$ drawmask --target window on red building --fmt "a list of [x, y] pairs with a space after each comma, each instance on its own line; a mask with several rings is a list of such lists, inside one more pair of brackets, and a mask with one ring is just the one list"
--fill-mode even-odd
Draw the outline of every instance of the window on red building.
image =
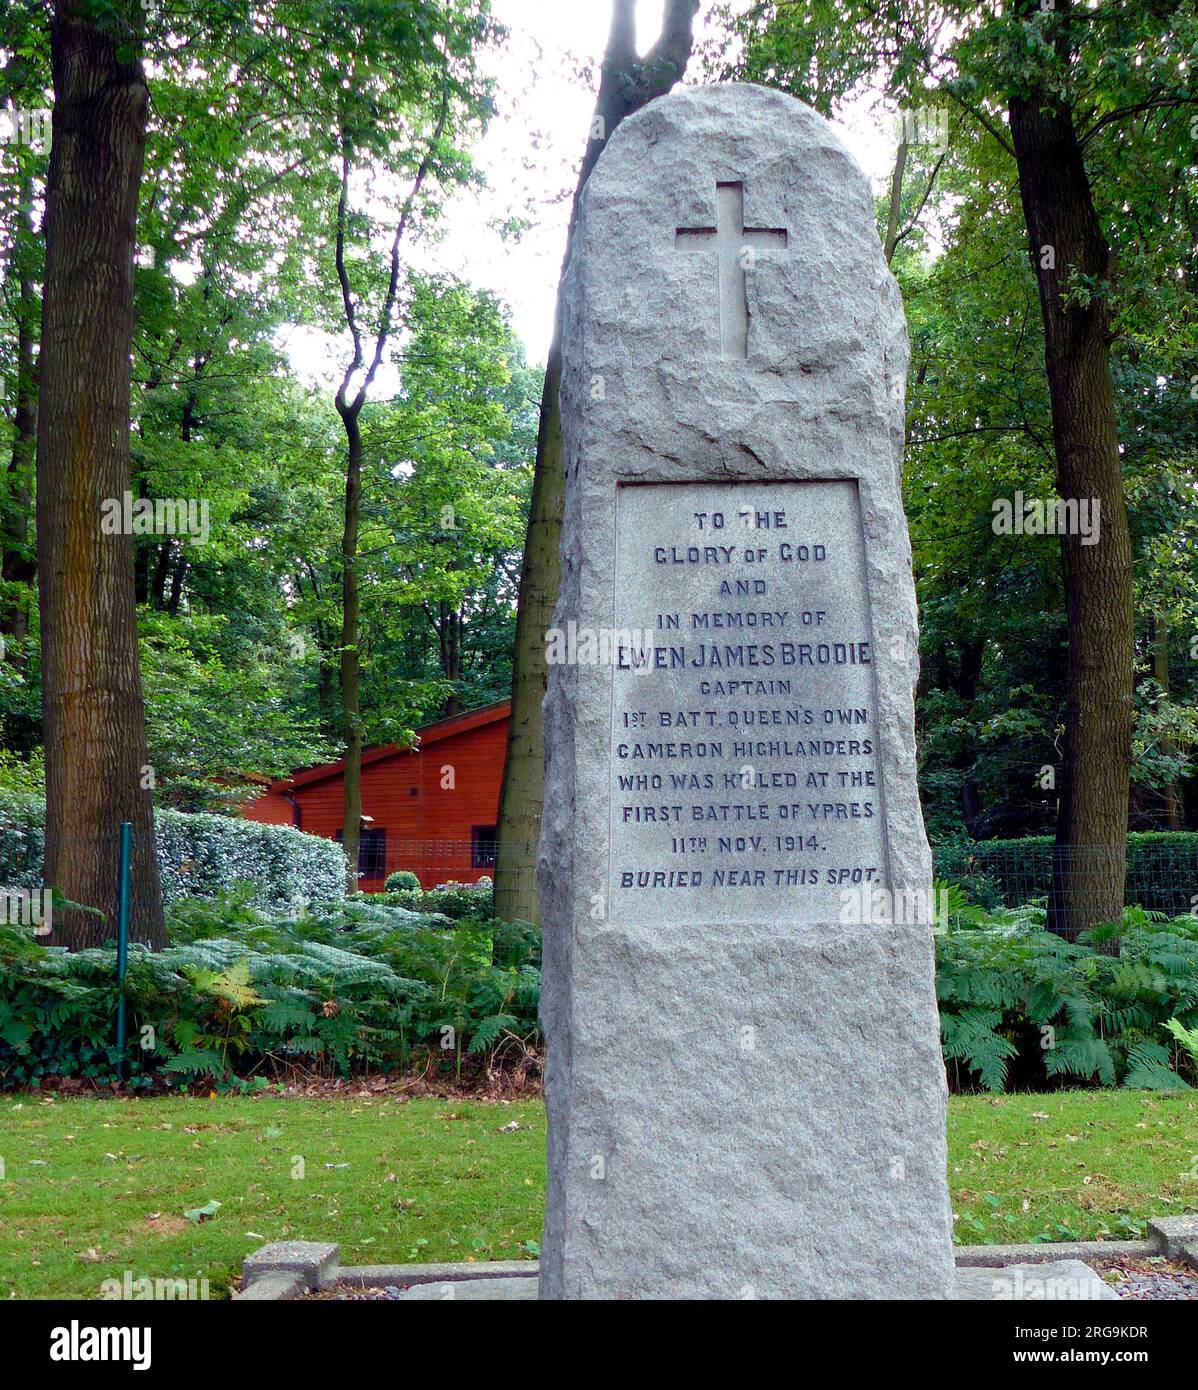
[[472, 849], [472, 868], [494, 868], [496, 856], [497, 825], [472, 827], [471, 835]]
[[[386, 868], [386, 829], [363, 828], [360, 832], [358, 863], [358, 878], [380, 878], [385, 876]], [[343, 830], [339, 829], [336, 833], [336, 841], [343, 844]]]

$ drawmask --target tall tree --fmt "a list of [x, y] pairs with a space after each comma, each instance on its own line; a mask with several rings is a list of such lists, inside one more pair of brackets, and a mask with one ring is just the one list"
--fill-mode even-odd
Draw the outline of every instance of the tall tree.
[[[544, 753], [540, 706], [546, 690], [545, 634], [550, 625], [560, 585], [560, 536], [564, 502], [564, 460], [559, 399], [562, 372], [560, 283], [543, 390], [532, 498], [523, 557], [513, 666], [512, 703], [499, 815], [496, 878], [496, 912], [506, 919], [539, 921], [535, 868], [543, 795]], [[638, 56], [635, 38], [636, 0], [615, 0], [594, 114], [573, 197], [563, 269], [569, 258], [582, 190], [608, 138], [623, 119], [673, 87], [683, 77], [692, 49], [698, 0], [667, 0], [661, 36], [645, 56]]]
[[1068, 629], [1065, 735], [1049, 920], [1049, 928], [1070, 937], [1099, 922], [1120, 920], [1123, 905], [1133, 716], [1132, 683], [1133, 644], [1132, 561], [1111, 368], [1113, 263], [1097, 212], [1075, 116], [1071, 72], [1076, 56], [1075, 23], [1088, 23], [1090, 14], [1074, 20], [1072, 0], [1060, 0], [1059, 9], [1043, 18], [1037, 0], [1020, 0], [1015, 11], [1056, 55], [1031, 82], [1011, 84], [1009, 121], [1033, 266], [1036, 270], [1044, 333], [1045, 366], [1050, 394], [1058, 495], [1099, 509], [1101, 532], [1097, 545], [1074, 533], [1060, 536]]
[[[511, 682], [510, 657], [542, 375], [524, 364], [523, 350], [493, 298], [450, 276], [409, 275], [403, 298], [404, 339], [392, 362], [400, 377], [397, 394], [366, 406], [363, 423], [362, 520], [359, 541], [361, 716], [364, 743], [404, 742], [417, 727], [453, 712], [506, 698]], [[302, 597], [292, 610], [296, 620], [320, 627], [338, 618], [336, 557], [323, 553], [317, 539], [328, 525], [329, 509], [322, 504], [304, 532], [269, 538], [272, 553], [283, 554], [290, 539], [304, 559], [295, 583]], [[343, 426], [333, 415], [341, 439], [332, 466], [344, 455]]]
[[[497, 36], [486, 0], [442, 0], [413, 7], [358, 0], [355, 4], [321, 12], [322, 49], [340, 56], [316, 78], [333, 116], [334, 143], [324, 176], [313, 178], [314, 230], [326, 262], [331, 244], [331, 285], [337, 320], [328, 314], [324, 325], [350, 337], [350, 355], [333, 398], [346, 437], [340, 566], [341, 624], [339, 667], [344, 759], [343, 841], [349, 888], [356, 887], [361, 818], [361, 612], [359, 548], [363, 503], [363, 415], [372, 386], [402, 331], [403, 258], [408, 240], [437, 217], [443, 191], [472, 177], [466, 146], [490, 115], [489, 87], [475, 63], [479, 50]], [[321, 195], [332, 194], [332, 215]]]
[[[1101, 508], [1101, 537], [1061, 536], [1062, 577], [1069, 631], [1065, 670], [1065, 752], [1059, 779], [1058, 824], [1050, 925], [1070, 935], [1121, 915], [1131, 750], [1133, 643], [1131, 553], [1111, 364], [1111, 344], [1144, 283], [1120, 284], [1103, 230], [1139, 201], [1133, 172], [1119, 156], [1148, 121], [1180, 123], [1195, 100], [1189, 71], [1196, 21], [1191, 4], [1096, 0], [1082, 8], [1072, 0], [1043, 4], [1030, 0], [981, 12], [966, 4], [919, 0], [879, 7], [870, 0], [813, 0], [788, 6], [756, 9], [744, 18], [748, 74], [807, 96], [813, 89], [825, 104], [877, 80], [909, 110], [945, 105], [987, 137], [1005, 168], [995, 167], [995, 198], [1015, 175], [1039, 293], [1056, 490], [1067, 503], [1080, 498]], [[1108, 181], [1102, 198], [1096, 195], [1095, 177]]]
[[93, 911], [68, 910], [55, 913], [54, 941], [78, 948], [99, 940], [114, 902], [117, 830], [123, 820], [134, 827], [132, 939], [162, 946], [165, 937], [147, 768], [146, 729], [138, 658], [132, 535], [101, 532], [102, 506], [109, 499], [122, 499], [130, 486], [130, 392], [136, 216], [147, 121], [148, 90], [140, 55], [142, 6], [87, 0], [57, 0], [50, 15], [54, 110], [46, 202], [37, 461], [37, 532], [47, 778], [45, 881], [67, 899]]
[[352, 337], [353, 353], [336, 393], [335, 404], [346, 435], [344, 506], [340, 560], [342, 619], [340, 651], [340, 679], [344, 748], [343, 808], [343, 843], [347, 867], [347, 885], [351, 891], [357, 888], [361, 813], [361, 762], [363, 747], [361, 692], [359, 536], [361, 526], [363, 453], [361, 415], [368, 393], [387, 352], [394, 329], [400, 283], [401, 247], [413, 206], [422, 189], [443, 134], [448, 107], [445, 96], [391, 239], [388, 276], [373, 344], [366, 350], [346, 254], [351, 174], [353, 170], [353, 144], [347, 129], [342, 129], [341, 180], [336, 229], [336, 271], [343, 298], [346, 325]]
[[510, 655], [536, 429], [535, 405], [540, 396], [540, 373], [528, 368], [498, 302], [451, 277], [412, 278], [399, 395], [373, 417], [366, 453], [381, 456], [372, 490], [379, 499], [363, 542], [372, 715], [375, 736], [397, 737], [379, 728], [380, 715], [393, 717], [405, 710], [420, 723], [505, 697], [510, 689]]

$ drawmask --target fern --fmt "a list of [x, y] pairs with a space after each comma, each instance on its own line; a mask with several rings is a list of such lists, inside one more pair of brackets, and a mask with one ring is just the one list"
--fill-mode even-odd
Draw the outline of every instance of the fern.
[[510, 1014], [496, 1014], [481, 1021], [472, 1032], [467, 1050], [472, 1053], [482, 1052], [491, 1047], [505, 1031], [514, 1030], [518, 1025], [518, 1020]]
[[1114, 1085], [1116, 1078], [1116, 1068], [1110, 1048], [1104, 1041], [1093, 1036], [1057, 1038], [1055, 1047], [1046, 1050], [1044, 1062], [1046, 1071], [1050, 1076], [1071, 1075], [1086, 1079], [1097, 1077], [1104, 1085]]
[[291, 1030], [305, 1029], [311, 1025], [313, 1018], [312, 1004], [296, 1002], [289, 999], [269, 999], [258, 1013], [258, 1019], [264, 1031], [282, 1036]]
[[972, 1009], [942, 1019], [944, 1053], [947, 1058], [964, 1061], [968, 1067], [978, 1075], [983, 1085], [992, 1092], [1001, 1092], [1005, 1084], [1008, 1062], [1018, 1051], [1016, 1044], [996, 1031], [1002, 1019], [1002, 1012], [995, 1010]]
[[184, 1073], [196, 1076], [223, 1077], [225, 1070], [224, 1059], [221, 1052], [213, 1048], [187, 1047], [166, 1062], [162, 1069], [171, 1073]]
[[1195, 1063], [1198, 1063], [1198, 1028], [1185, 1028], [1176, 1017], [1167, 1020], [1165, 1026], [1168, 1030], [1188, 1053]]
[[1136, 1044], [1129, 1050], [1127, 1070], [1123, 1084], [1130, 1088], [1168, 1091], [1190, 1089], [1185, 1081], [1173, 1070], [1168, 1048], [1147, 1041]]
[[250, 959], [244, 955], [220, 973], [201, 968], [188, 968], [185, 972], [197, 991], [224, 1001], [234, 1009], [244, 1009], [262, 1001], [250, 983]]

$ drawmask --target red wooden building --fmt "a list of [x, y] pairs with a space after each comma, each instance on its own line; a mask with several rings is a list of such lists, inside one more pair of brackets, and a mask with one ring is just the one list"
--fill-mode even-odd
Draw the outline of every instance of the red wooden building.
[[[359, 889], [380, 892], [389, 873], [411, 869], [427, 889], [448, 881], [472, 882], [484, 875], [493, 875], [496, 825], [511, 702], [504, 701], [436, 722], [417, 731], [415, 742], [405, 749], [393, 744], [366, 750], [362, 757], [361, 801], [363, 818], [359, 857]], [[263, 795], [246, 805], [243, 815], [260, 823], [293, 825], [305, 832], [340, 840], [343, 832], [343, 760], [302, 770], [271, 784]]]

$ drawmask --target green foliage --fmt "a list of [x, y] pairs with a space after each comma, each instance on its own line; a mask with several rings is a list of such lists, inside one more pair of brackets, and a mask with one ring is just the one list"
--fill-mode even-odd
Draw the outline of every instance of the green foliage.
[[23, 759], [8, 750], [0, 749], [0, 795], [6, 800], [11, 796], [34, 796], [44, 794], [44, 779], [45, 775], [44, 760], [40, 748], [30, 759]]
[[[952, 928], [937, 939], [937, 984], [945, 1058], [958, 1085], [976, 1081], [989, 1091], [1003, 1091], [1014, 1079], [1022, 1088], [1045, 1089], [1054, 1084], [1083, 1082], [1165, 1090], [1187, 1088], [1187, 1078], [1198, 1079], [1196, 1059], [1186, 1053], [1183, 1024], [1198, 1025], [1198, 919], [1187, 917], [1164, 923], [1137, 908], [1128, 910], [1119, 929], [1122, 951], [1117, 958], [1103, 952], [1103, 933], [1094, 931], [1075, 944], [1044, 931], [1041, 910], [1001, 911], [982, 926]], [[1184, 1046], [1171, 1050], [1166, 1044], [1170, 1031]]]
[[[950, 839], [933, 847], [937, 875], [966, 889], [974, 899], [989, 907], [1012, 906], [1047, 894], [1051, 884], [1053, 839], [1047, 836], [978, 841]], [[1194, 907], [1194, 894], [1198, 881], [1198, 832], [1137, 832], [1128, 835], [1126, 900], [1167, 916], [1179, 916]]]
[[367, 900], [405, 908], [414, 912], [441, 914], [454, 920], [470, 917], [491, 917], [494, 892], [493, 881], [486, 875], [473, 884], [451, 882], [430, 890], [423, 890], [418, 887], [396, 890], [390, 890], [391, 880], [398, 875], [391, 875], [386, 882], [386, 893], [367, 895]]
[[[459, 914], [413, 912], [392, 900], [409, 894], [360, 895], [297, 918], [257, 911], [243, 892], [177, 902], [170, 911], [170, 948], [158, 954], [135, 948], [129, 965], [130, 1075], [133, 1086], [199, 1083], [229, 1088], [289, 1063], [325, 1074], [408, 1068], [418, 1050], [429, 1053], [457, 1076], [472, 1055], [489, 1066], [535, 1039], [540, 985], [540, 940], [537, 928], [462, 910], [472, 885], [418, 895]], [[950, 891], [949, 929], [937, 937], [937, 984], [946, 1064], [956, 1087], [1047, 1089], [1081, 1083], [1165, 1091], [1187, 1089], [1198, 1077], [1198, 918], [1159, 921], [1159, 915], [1129, 908], [1118, 928], [1123, 948], [1118, 958], [1105, 953], [1099, 930], [1072, 944], [1044, 930], [1044, 909], [1032, 906], [986, 916], [960, 899]], [[115, 956], [110, 948], [68, 954], [41, 946], [22, 928], [0, 926], [0, 1086], [35, 1085], [56, 1074], [108, 1080], [114, 1072]]]
[[[186, 900], [170, 911], [170, 946], [162, 952], [131, 951], [126, 990], [130, 1040], [128, 1071], [132, 1086], [200, 1084], [229, 1088], [258, 1073], [290, 1064], [321, 1073], [346, 1075], [355, 1070], [388, 1071], [411, 1065], [415, 1048], [430, 1048], [460, 1075], [463, 1058], [471, 1053], [486, 1060], [535, 1036], [539, 984], [539, 940], [534, 930], [477, 920], [454, 923], [363, 897], [297, 918], [255, 911], [242, 893], [212, 901]], [[24, 931], [0, 927], [0, 1086], [39, 1085], [58, 1075], [108, 1080], [114, 1075], [115, 952], [108, 948], [70, 953], [36, 944]]]
[[363, 416], [367, 510], [361, 538], [364, 618], [373, 638], [363, 654], [369, 739], [395, 739], [403, 729], [402, 715], [419, 724], [459, 708], [470, 708], [508, 697], [520, 564], [531, 482], [541, 384], [540, 372], [528, 368], [499, 303], [451, 277], [420, 278], [410, 276], [405, 311], [411, 335], [397, 359], [401, 386], [392, 402], [367, 406]]
[[419, 891], [421, 887], [419, 879], [415, 873], [405, 870], [400, 870], [389, 875], [385, 881], [384, 888], [388, 893], [414, 890]]
[[[160, 807], [155, 814], [155, 836], [164, 900], [169, 903], [186, 898], [213, 898], [241, 883], [247, 901], [266, 908], [336, 900], [344, 893], [344, 860], [336, 842], [303, 833], [291, 827], [264, 825], [238, 818], [207, 814], [191, 815]], [[38, 796], [7, 797], [0, 805], [0, 885], [16, 888], [40, 888], [44, 845], [44, 803]]]
[[[251, 19], [240, 2], [139, 7], [151, 100], [139, 204], [130, 443], [134, 497], [191, 499], [205, 508], [204, 538], [151, 534], [133, 536], [142, 680], [157, 801], [183, 811], [225, 811], [246, 796], [252, 774], [276, 775], [336, 757], [343, 723], [339, 694], [345, 436], [324, 370], [329, 357], [339, 380], [354, 355], [335, 258], [342, 158], [350, 160], [344, 260], [367, 358], [384, 326], [390, 340], [362, 410], [364, 504], [359, 548], [363, 733], [368, 742], [389, 742], [445, 712], [450, 699], [467, 708], [506, 694], [541, 384], [497, 299], [447, 275], [415, 273], [407, 262], [414, 242], [431, 240], [454, 191], [477, 182], [469, 154], [493, 111], [484, 53], [502, 38], [486, 1], [264, 0]], [[0, 406], [0, 789], [39, 790], [42, 686], [37, 625], [33, 468], [18, 458], [18, 324], [27, 328], [35, 363], [44, 250], [37, 224], [47, 156], [13, 140], [0, 145], [0, 377], [9, 384]], [[48, 10], [30, 0], [9, 0], [0, 42], [0, 105], [44, 106], [51, 88]], [[392, 235], [402, 221], [394, 306], [385, 314]], [[10, 606], [30, 614], [28, 634], [11, 637]], [[350, 397], [365, 386], [365, 368], [345, 377]]]
[[1166, 1027], [1182, 1046], [1196, 1065], [1198, 1065], [1198, 1028], [1186, 1028], [1177, 1018], [1170, 1018], [1166, 1023]]
[[186, 896], [211, 897], [239, 882], [253, 885], [255, 902], [264, 907], [337, 900], [343, 892], [344, 860], [336, 842], [302, 832], [290, 826], [266, 825], [231, 817], [205, 814], [188, 815], [162, 807], [155, 814], [155, 832], [164, 897], [167, 902]]
[[964, 830], [974, 837], [1045, 830], [1055, 821], [1063, 720], [1066, 623], [1058, 538], [995, 533], [993, 506], [1001, 498], [1054, 498], [1058, 487], [1039, 298], [1032, 259], [1045, 251], [1028, 233], [1005, 111], [1037, 86], [1060, 98], [1082, 138], [1088, 183], [1117, 274], [1104, 281], [1071, 274], [1068, 292], [1074, 303], [1102, 296], [1114, 318], [1111, 369], [1132, 541], [1136, 644], [1132, 824], [1161, 828], [1198, 756], [1198, 668], [1188, 647], [1198, 627], [1198, 458], [1194, 445], [1194, 218], [1186, 213], [1195, 203], [1192, 63], [1198, 32], [1194, 6], [1090, 0], [1086, 4], [946, 5], [913, 0], [807, 0], [802, 4], [720, 6], [728, 31], [707, 49], [711, 74], [779, 86], [834, 119], [875, 106], [884, 124], [903, 112], [909, 138], [898, 161], [896, 131], [875, 131], [896, 155], [877, 217], [883, 237], [895, 219], [892, 269], [902, 291], [912, 346], [903, 488], [919, 605], [921, 670], [917, 699], [921, 795], [928, 824], [937, 837]]

